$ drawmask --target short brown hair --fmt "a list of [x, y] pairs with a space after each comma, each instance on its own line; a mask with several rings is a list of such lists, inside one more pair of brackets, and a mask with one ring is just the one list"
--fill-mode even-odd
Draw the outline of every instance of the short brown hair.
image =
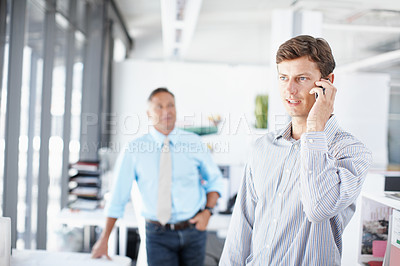
[[330, 47], [327, 41], [321, 38], [315, 38], [311, 36], [307, 35], [299, 35], [287, 41], [280, 46], [277, 52], [276, 57], [276, 63], [278, 64], [286, 60], [291, 60], [306, 56], [312, 61], [316, 63], [322, 75], [322, 77], [326, 77], [334, 71], [335, 65], [335, 61]]
[[152, 91], [148, 98], [148, 102], [150, 102], [155, 95], [159, 93], [164, 92], [168, 93], [174, 98], [175, 98], [174, 94], [166, 88], [165, 87], [161, 87], [159, 88], [158, 88]]

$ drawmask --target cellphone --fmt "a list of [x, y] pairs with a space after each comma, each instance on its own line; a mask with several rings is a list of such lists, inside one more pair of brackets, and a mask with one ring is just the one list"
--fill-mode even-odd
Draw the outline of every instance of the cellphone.
[[[315, 99], [319, 98], [318, 97], [318, 93], [315, 93]], [[317, 86], [323, 89], [323, 90], [325, 89], [321, 86]]]
[[[321, 86], [317, 86], [323, 89], [323, 93], [325, 94], [325, 88]], [[318, 97], [318, 93], [315, 93], [315, 99], [319, 98]], [[330, 81], [330, 79], [328, 78], [326, 79]]]

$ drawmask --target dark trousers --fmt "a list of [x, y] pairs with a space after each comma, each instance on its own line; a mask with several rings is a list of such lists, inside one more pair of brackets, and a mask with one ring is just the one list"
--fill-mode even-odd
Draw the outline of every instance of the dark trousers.
[[166, 229], [158, 225], [147, 222], [146, 225], [146, 245], [148, 265], [151, 266], [203, 266], [205, 257], [206, 239], [207, 235], [206, 231], [199, 231], [194, 226], [181, 230], [174, 230]]

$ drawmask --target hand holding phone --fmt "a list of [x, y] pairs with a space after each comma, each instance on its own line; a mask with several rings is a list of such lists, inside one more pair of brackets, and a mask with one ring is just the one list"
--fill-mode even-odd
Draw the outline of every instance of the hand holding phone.
[[315, 82], [315, 88], [311, 89], [310, 94], [315, 94], [315, 102], [312, 107], [308, 115], [307, 120], [307, 132], [314, 131], [323, 131], [326, 123], [333, 112], [335, 95], [337, 90], [333, 85], [331, 81], [333, 81], [333, 74], [332, 77], [327, 78], [323, 78]]
[[[317, 86], [321, 88], [322, 88], [323, 92], [324, 96], [325, 94], [325, 88], [321, 86]], [[319, 98], [318, 97], [318, 93], [315, 93], [315, 99]], [[328, 78], [326, 79], [330, 81], [330, 79]]]
[[[323, 92], [324, 96], [325, 94], [325, 88], [321, 86], [317, 86], [321, 88], [322, 88]], [[315, 99], [319, 98], [318, 97], [318, 93], [315, 93]]]

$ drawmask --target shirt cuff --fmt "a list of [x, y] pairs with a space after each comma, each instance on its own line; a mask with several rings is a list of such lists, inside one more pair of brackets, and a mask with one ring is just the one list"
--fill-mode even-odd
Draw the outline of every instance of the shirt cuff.
[[124, 208], [120, 209], [121, 208], [116, 208], [112, 206], [108, 205], [106, 207], [104, 212], [107, 217], [117, 218], [121, 218], [123, 216], [124, 212]]
[[219, 187], [209, 187], [204, 190], [206, 190], [206, 194], [210, 193], [211, 192], [217, 192], [221, 198], [223, 189]]
[[308, 150], [319, 151], [328, 151], [327, 139], [326, 136], [325, 132], [321, 131], [317, 131], [313, 132], [309, 132], [305, 133], [301, 136], [301, 146]]

